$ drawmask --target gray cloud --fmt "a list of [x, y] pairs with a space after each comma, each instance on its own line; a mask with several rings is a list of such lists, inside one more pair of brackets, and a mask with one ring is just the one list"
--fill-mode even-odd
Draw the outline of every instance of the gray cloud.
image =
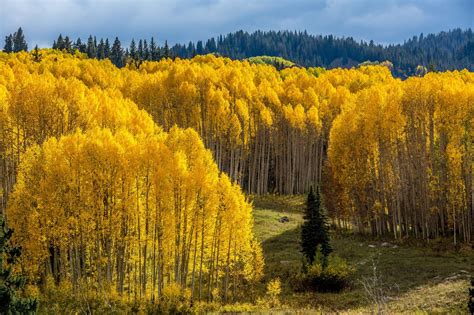
[[84, 40], [91, 34], [101, 37], [113, 38], [117, 35], [125, 44], [133, 38], [148, 38], [153, 36], [161, 42], [167, 39], [172, 43], [203, 39], [242, 29], [248, 31], [261, 30], [305, 30], [314, 34], [332, 34], [385, 43], [397, 43], [422, 32], [426, 34], [459, 27], [463, 28], [474, 27], [474, 0], [278, 0], [132, 0], [0, 0], [0, 37], [13, 32], [21, 25], [31, 45], [49, 46], [59, 33], [75, 38], [80, 37]]

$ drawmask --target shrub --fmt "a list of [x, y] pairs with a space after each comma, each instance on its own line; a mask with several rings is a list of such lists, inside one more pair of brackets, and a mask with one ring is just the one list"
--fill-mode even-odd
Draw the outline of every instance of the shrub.
[[280, 305], [281, 284], [280, 280], [281, 279], [277, 278], [272, 280], [267, 284], [267, 293], [266, 291], [267, 298], [269, 302], [270, 307], [276, 307]]
[[321, 292], [339, 292], [347, 286], [349, 282], [349, 276], [353, 273], [354, 269], [348, 265], [346, 261], [339, 257], [334, 255], [329, 255], [327, 262], [327, 267], [323, 268], [323, 259], [318, 254], [313, 263], [307, 267], [307, 271], [303, 278], [303, 288]]
[[252, 304], [248, 303], [233, 303], [235, 304], [231, 304], [223, 305], [219, 310], [220, 313], [243, 313], [256, 312], [257, 310], [256, 306]]
[[158, 312], [163, 313], [185, 313], [190, 311], [190, 300], [191, 294], [190, 290], [186, 289], [183, 290], [179, 284], [175, 283], [171, 283], [170, 285], [164, 287], [162, 297], [160, 302], [158, 306]]
[[194, 301], [193, 304], [192, 308], [189, 312], [196, 314], [204, 314], [217, 312], [220, 308], [221, 306], [220, 304], [214, 301], [210, 302], [202, 301]]
[[373, 306], [372, 312], [375, 313], [380, 314], [384, 312], [386, 307], [389, 300], [388, 294], [392, 288], [387, 286], [384, 282], [381, 274], [378, 270], [377, 266], [378, 260], [372, 259], [372, 274], [367, 277], [362, 277], [361, 283], [364, 289], [367, 301]]
[[93, 284], [83, 281], [78, 281], [75, 291], [70, 283], [62, 281], [58, 285], [50, 275], [45, 280], [44, 285], [41, 292], [38, 296], [39, 300], [39, 313], [52, 314], [61, 314], [65, 309], [72, 313], [79, 313], [118, 314], [138, 312], [143, 306], [129, 303], [124, 299], [106, 287], [99, 289]]

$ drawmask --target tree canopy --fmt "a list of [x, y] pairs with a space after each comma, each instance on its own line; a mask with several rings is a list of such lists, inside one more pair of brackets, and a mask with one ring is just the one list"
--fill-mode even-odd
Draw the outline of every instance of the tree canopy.
[[378, 236], [430, 239], [445, 235], [458, 242], [472, 241], [473, 197], [473, 175], [474, 75], [470, 71], [432, 72], [403, 81], [392, 76], [389, 67], [381, 65], [366, 65], [351, 69], [289, 68], [278, 70], [273, 66], [207, 55], [184, 60], [143, 61], [118, 68], [108, 60], [98, 60], [78, 52], [72, 54], [57, 50], [40, 50], [35, 53], [0, 53], [0, 153], [1, 205], [16, 232], [15, 241], [24, 248], [24, 267], [36, 282], [45, 274], [76, 289], [83, 277], [95, 283], [113, 284], [111, 291], [151, 299], [171, 282], [191, 291], [194, 298], [212, 298], [216, 288], [222, 298], [234, 298], [233, 287], [245, 286], [260, 277], [263, 266], [260, 249], [252, 234], [251, 208], [240, 189], [257, 194], [273, 193], [290, 194], [307, 192], [311, 185], [323, 184], [324, 203], [336, 226]]

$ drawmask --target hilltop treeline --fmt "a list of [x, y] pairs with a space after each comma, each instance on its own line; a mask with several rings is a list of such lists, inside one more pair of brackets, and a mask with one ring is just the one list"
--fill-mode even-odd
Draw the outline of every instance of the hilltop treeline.
[[79, 39], [73, 41], [67, 37], [60, 36], [53, 44], [53, 48], [64, 49], [71, 51], [75, 49], [88, 54], [89, 58], [110, 58], [116, 65], [121, 67], [129, 60], [151, 60], [155, 61], [169, 57], [191, 58], [195, 56], [212, 53], [240, 60], [256, 56], [275, 56], [290, 60], [300, 66], [332, 68], [339, 67], [351, 67], [367, 61], [377, 62], [390, 61], [393, 65], [392, 73], [396, 76], [403, 77], [416, 75], [418, 66], [439, 71], [468, 69], [474, 71], [474, 36], [471, 29], [464, 30], [455, 29], [450, 31], [433, 34], [414, 36], [401, 44], [385, 46], [372, 42], [357, 41], [350, 37], [341, 38], [330, 35], [325, 36], [308, 34], [307, 32], [277, 31], [258, 31], [251, 33], [240, 31], [210, 39], [204, 42], [200, 41], [168, 46], [167, 42], [163, 45], [158, 45], [154, 39], [132, 40], [128, 47], [121, 47], [119, 39], [109, 43], [108, 39], [101, 39], [91, 36], [84, 42]]

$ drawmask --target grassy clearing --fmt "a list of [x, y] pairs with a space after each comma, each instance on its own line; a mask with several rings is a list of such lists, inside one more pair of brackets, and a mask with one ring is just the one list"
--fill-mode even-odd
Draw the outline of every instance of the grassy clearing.
[[[372, 275], [374, 263], [381, 277], [383, 290], [388, 298], [384, 308], [387, 312], [404, 313], [422, 312], [435, 313], [466, 313], [468, 280], [473, 271], [474, 254], [468, 249], [458, 252], [444, 250], [445, 242], [434, 242], [428, 245], [420, 244], [409, 244], [379, 240], [372, 240], [351, 235], [340, 237], [333, 235], [332, 244], [335, 253], [345, 259], [357, 269], [352, 278], [352, 288], [338, 294], [324, 293], [297, 293], [292, 288], [292, 276], [299, 272], [302, 258], [299, 248], [300, 225], [302, 221], [302, 213], [304, 202], [304, 196], [265, 196], [254, 199], [255, 234], [262, 243], [266, 262], [266, 280], [278, 277], [282, 280], [282, 301], [291, 309], [306, 312], [335, 312], [364, 313], [374, 311], [374, 302], [367, 299], [361, 280]], [[287, 216], [290, 222], [280, 223], [279, 217]]]

